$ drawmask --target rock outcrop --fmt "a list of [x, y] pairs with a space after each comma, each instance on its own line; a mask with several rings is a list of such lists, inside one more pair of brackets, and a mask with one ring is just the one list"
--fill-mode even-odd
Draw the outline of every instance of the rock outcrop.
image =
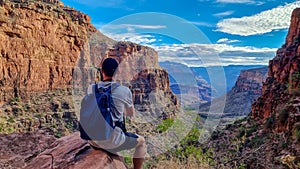
[[24, 169], [43, 168], [56, 168], [75, 169], [79, 169], [83, 168], [90, 169], [104, 168], [111, 169], [126, 169], [126, 167], [122, 160], [119, 156], [110, 154], [104, 151], [92, 149], [87, 143], [87, 142], [81, 139], [78, 132], [74, 133], [74, 134], [61, 138], [57, 140], [46, 150], [41, 153], [24, 167]]
[[228, 92], [226, 99], [226, 104], [224, 110], [225, 116], [244, 116], [249, 114], [251, 110], [251, 106], [255, 99], [257, 99], [262, 93], [262, 86], [264, 81], [266, 80], [268, 70], [267, 66], [263, 68], [254, 69], [246, 70], [242, 70], [239, 76], [235, 85], [232, 89], [232, 90]]
[[12, 169], [15, 168], [34, 169], [45, 168], [66, 168], [79, 169], [83, 168], [92, 169], [100, 168], [117, 169], [126, 169], [125, 165], [120, 157], [100, 150], [95, 150], [90, 147], [87, 142], [81, 139], [78, 132], [68, 136], [58, 139], [57, 139], [43, 131], [38, 131], [36, 132], [20, 134], [1, 135], [0, 153], [1, 159], [0, 168]]
[[256, 95], [261, 95], [262, 93], [262, 85], [265, 80], [266, 80], [268, 69], [267, 67], [263, 67], [263, 68], [252, 69], [248, 70], [242, 70], [239, 76], [235, 85], [232, 89], [232, 91], [237, 93], [239, 92], [252, 91], [250, 92]]

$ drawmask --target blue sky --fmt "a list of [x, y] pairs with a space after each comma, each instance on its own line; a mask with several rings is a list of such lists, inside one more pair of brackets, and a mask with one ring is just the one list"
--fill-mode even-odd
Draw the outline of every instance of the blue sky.
[[158, 51], [159, 57], [159, 61], [172, 61], [181, 63], [191, 66], [236, 65], [253, 65], [262, 64], [267, 65], [269, 60], [273, 58], [277, 49], [284, 44], [290, 22], [291, 13], [293, 9], [300, 6], [300, 1], [286, 1], [264, 0], [259, 1], [247, 0], [138, 0], [62, 0], [64, 4], [74, 8], [87, 14], [91, 17], [93, 24], [103, 33], [116, 40], [126, 40], [152, 47]]

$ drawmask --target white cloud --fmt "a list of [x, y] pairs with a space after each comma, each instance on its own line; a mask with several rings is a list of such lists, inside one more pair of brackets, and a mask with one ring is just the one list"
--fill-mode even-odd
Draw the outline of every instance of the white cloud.
[[187, 21], [187, 23], [188, 23], [199, 26], [209, 27], [213, 27], [215, 26], [211, 24], [206, 22], [199, 22], [191, 21]]
[[250, 0], [218, 0], [215, 2], [224, 3], [251, 3], [255, 1]]
[[231, 40], [227, 38], [223, 38], [218, 40], [219, 44], [183, 44], [161, 45], [162, 46], [152, 45], [162, 40], [156, 37], [148, 34], [128, 33], [122, 34], [105, 34], [108, 36], [116, 40], [121, 41], [129, 41], [140, 44], [148, 46], [154, 48], [158, 53], [160, 63], [164, 61], [169, 61], [181, 63], [190, 66], [214, 66], [237, 65], [252, 65], [256, 64], [267, 65], [269, 60], [273, 58], [277, 49], [273, 48], [258, 48], [249, 46], [243, 47], [229, 45], [229, 43], [238, 42], [237, 40]]
[[218, 40], [217, 43], [230, 43], [241, 42], [238, 40], [231, 40], [227, 38], [222, 38]]
[[233, 11], [227, 11], [223, 12], [214, 14], [215, 17], [223, 17], [231, 15], [235, 12]]
[[108, 25], [104, 25], [106, 26], [99, 28], [98, 26], [99, 31], [103, 33], [109, 37], [117, 41], [129, 41], [135, 43], [144, 45], [153, 43], [159, 41], [161, 41], [161, 39], [158, 39], [154, 36], [147, 34], [142, 34], [136, 33], [136, 30], [139, 29], [163, 29], [168, 28], [164, 25], [151, 25], [131, 24], [121, 24], [115, 25], [112, 24]]
[[164, 61], [169, 61], [181, 63], [190, 66], [214, 66], [237, 65], [258, 65], [256, 64], [264, 65], [268, 64], [269, 60], [273, 58], [277, 49], [273, 48], [260, 48], [245, 46], [247, 47], [239, 47], [231, 45], [223, 44], [184, 44], [178, 45], [153, 46], [149, 46], [157, 50], [159, 55], [159, 61], [163, 62]]
[[275, 30], [287, 29], [288, 28], [290, 23], [290, 19], [293, 9], [294, 9], [300, 6], [300, 1], [298, 1], [293, 3], [287, 4], [283, 6], [279, 6], [270, 10], [264, 11], [255, 15], [251, 16], [247, 16], [240, 18], [235, 18], [225, 19], [221, 21], [217, 24], [217, 31], [219, 31], [230, 34], [237, 35], [245, 36], [263, 34], [271, 32]]
[[139, 44], [145, 45], [150, 44], [155, 42], [160, 41], [160, 39], [156, 39], [156, 37], [151, 35], [145, 34], [131, 33], [115, 34], [110, 33], [106, 33], [107, 36], [117, 41], [128, 41]]
[[[134, 24], [116, 24], [118, 25], [112, 24], [108, 24], [110, 25], [103, 25], [105, 26], [104, 30], [101, 30], [102, 28], [100, 30], [100, 31], [109, 32], [107, 31], [120, 30], [124, 29], [126, 30], [132, 30], [134, 31], [136, 29], [164, 29], [168, 27], [164, 25], [150, 25]], [[131, 32], [133, 31], [129, 31]]]
[[163, 29], [167, 27], [164, 25], [145, 25], [131, 24], [121, 24], [120, 27], [124, 27], [138, 29]]

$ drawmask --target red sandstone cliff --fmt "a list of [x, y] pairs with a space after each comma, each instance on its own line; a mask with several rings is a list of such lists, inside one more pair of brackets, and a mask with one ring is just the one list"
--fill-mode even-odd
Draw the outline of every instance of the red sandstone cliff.
[[274, 59], [269, 62], [269, 66], [268, 77], [266, 81], [263, 86], [262, 96], [253, 104], [252, 109], [252, 118], [260, 120], [263, 124], [269, 119], [274, 118], [275, 123], [273, 127], [279, 132], [284, 131], [290, 132], [294, 130], [296, 126], [296, 123], [300, 123], [300, 112], [298, 106], [300, 98], [299, 91], [300, 93], [300, 49], [299, 45], [300, 43], [299, 39], [300, 35], [300, 9], [295, 9], [292, 14], [291, 23], [289, 31], [286, 39], [286, 43], [278, 50], [276, 55]]
[[91, 34], [96, 32], [96, 29], [90, 24], [90, 20], [88, 16], [79, 12], [63, 7], [55, 3], [45, 3], [41, 1], [10, 1], [2, 1], [0, 8], [2, 8], [0, 17], [1, 29], [1, 34], [0, 49], [1, 53], [0, 62], [0, 101], [7, 101], [14, 97], [19, 97], [23, 98], [29, 96], [29, 93], [34, 92], [46, 91], [61, 88], [70, 88], [72, 80], [72, 72], [77, 60], [84, 45]]
[[294, 169], [299, 168], [300, 164], [300, 74], [300, 45], [300, 8], [293, 10], [290, 28], [286, 39], [286, 43], [278, 50], [274, 59], [269, 62], [268, 76], [262, 87], [262, 94], [252, 105], [252, 109], [250, 114], [247, 118], [237, 121], [233, 124], [226, 127], [224, 131], [217, 131], [213, 133], [212, 137], [207, 146], [214, 149], [213, 158], [216, 160], [218, 168], [226, 167], [231, 168], [240, 168], [237, 166], [244, 166], [247, 168], [271, 168], [282, 169], [289, 168]]

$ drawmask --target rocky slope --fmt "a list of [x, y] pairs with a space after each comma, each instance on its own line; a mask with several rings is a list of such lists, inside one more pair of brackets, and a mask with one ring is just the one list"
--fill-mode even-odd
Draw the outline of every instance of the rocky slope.
[[212, 135], [212, 139], [208, 144], [215, 150], [214, 157], [219, 167], [238, 168], [243, 166], [247, 168], [300, 168], [300, 113], [299, 109], [300, 101], [299, 89], [300, 79], [300, 68], [299, 64], [300, 52], [299, 44], [300, 30], [300, 8], [293, 10], [290, 28], [286, 39], [286, 43], [278, 50], [274, 59], [270, 61], [269, 65], [268, 74], [266, 81], [263, 85], [262, 95], [253, 103], [251, 113], [247, 118], [227, 127], [225, 131], [220, 131], [216, 132]]
[[[259, 68], [247, 70], [243, 70], [241, 71], [239, 76], [234, 87], [226, 94], [226, 101], [223, 113], [224, 118], [225, 117], [231, 117], [236, 118], [240, 116], [244, 116], [248, 115], [251, 111], [251, 106], [255, 99], [257, 99], [262, 93], [262, 85], [265, 80], [266, 80], [268, 68], [266, 67], [262, 67], [264, 68]], [[211, 103], [209, 103], [211, 102], [200, 105], [199, 111], [202, 112], [199, 114], [205, 115], [209, 110]], [[225, 100], [224, 96], [212, 100], [215, 102], [221, 102]]]

